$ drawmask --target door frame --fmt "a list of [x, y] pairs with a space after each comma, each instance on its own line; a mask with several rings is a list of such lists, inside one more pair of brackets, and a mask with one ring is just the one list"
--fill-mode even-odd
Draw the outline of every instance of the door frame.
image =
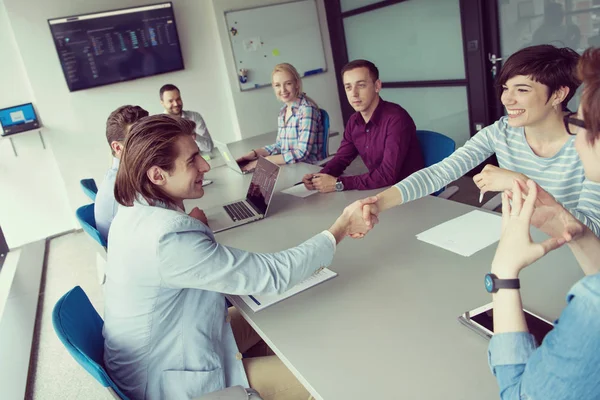
[[[459, 0], [461, 20], [464, 64], [465, 68], [465, 79], [434, 80], [420, 81], [388, 81], [382, 82], [382, 88], [408, 88], [457, 86], [466, 87], [467, 91], [468, 113], [470, 132], [471, 137], [477, 132], [476, 125], [488, 126], [502, 116], [502, 108], [494, 86], [487, 54], [499, 54], [500, 43], [497, 0]], [[348, 11], [342, 13], [340, 0], [325, 0], [325, 5], [338, 91], [344, 122], [355, 112], [348, 103], [339, 71], [349, 62], [343, 22], [345, 18], [412, 0], [386, 0]]]

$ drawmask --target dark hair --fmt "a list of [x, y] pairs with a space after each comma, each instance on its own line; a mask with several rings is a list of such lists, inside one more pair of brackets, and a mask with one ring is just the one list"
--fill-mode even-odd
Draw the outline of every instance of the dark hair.
[[156, 185], [151, 182], [147, 175], [147, 171], [153, 166], [157, 166], [170, 173], [173, 169], [175, 161], [179, 154], [176, 145], [179, 136], [191, 135], [196, 125], [193, 121], [165, 114], [160, 114], [143, 118], [133, 125], [126, 140], [117, 175], [114, 190], [115, 199], [119, 204], [131, 207], [139, 194], [151, 205], [155, 205], [158, 201], [172, 206], [175, 202]]
[[180, 94], [180, 91], [177, 86], [176, 86], [172, 84], [166, 84], [162, 86], [159, 91], [160, 99], [161, 101], [163, 98], [163, 96], [164, 92], [169, 91], [177, 90]]
[[576, 71], [579, 54], [570, 48], [558, 48], [552, 45], [540, 45], [527, 47], [518, 51], [509, 57], [502, 68], [496, 82], [499, 96], [501, 96], [502, 88], [508, 80], [516, 76], [521, 75], [526, 76], [535, 81], [545, 85], [549, 88], [548, 99], [559, 89], [564, 86], [569, 87], [569, 92], [562, 103], [563, 110], [567, 110], [567, 105], [575, 93], [581, 82], [578, 78]]
[[[138, 106], [124, 105], [113, 111], [108, 118], [106, 124], [106, 136], [109, 146], [110, 146], [113, 141], [121, 142], [125, 140], [129, 126], [131, 125], [140, 119], [149, 115], [148, 111]], [[114, 157], [114, 152], [111, 145], [111, 151]]]
[[584, 88], [581, 100], [581, 105], [583, 117], [588, 135], [589, 142], [592, 143], [600, 137], [600, 48], [589, 48], [583, 54], [578, 65], [578, 72], [579, 78], [584, 82]]
[[348, 63], [342, 68], [341, 72], [342, 78], [346, 72], [352, 70], [363, 67], [368, 69], [370, 77], [372, 78], [373, 82], [377, 81], [379, 78], [379, 72], [377, 67], [371, 62], [367, 60], [362, 59], [358, 59], [352, 61]]

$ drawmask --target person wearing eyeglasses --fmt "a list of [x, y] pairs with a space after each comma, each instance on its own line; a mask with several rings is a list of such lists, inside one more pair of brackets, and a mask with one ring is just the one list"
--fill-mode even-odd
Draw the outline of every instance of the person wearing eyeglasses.
[[[498, 383], [502, 400], [542, 399], [547, 400], [567, 400], [600, 399], [600, 299], [600, 239], [546, 191], [532, 181], [515, 180], [512, 190], [502, 193], [503, 231], [491, 268], [491, 273], [486, 275], [486, 280], [493, 283], [485, 288], [493, 295], [494, 334], [489, 345], [489, 364]], [[569, 246], [586, 276], [574, 285], [566, 296], [567, 304], [553, 328], [539, 345], [529, 331], [524, 315], [518, 279], [521, 271], [549, 252], [565, 243]], [[585, 84], [579, 112], [566, 115], [565, 123], [568, 133], [577, 136], [571, 139], [581, 161], [575, 168], [583, 168], [587, 180], [600, 183], [600, 49], [587, 49], [579, 63], [579, 75]], [[533, 243], [530, 234], [530, 223], [552, 237], [541, 243]], [[512, 288], [501, 287], [510, 284], [512, 280]]]
[[384, 210], [419, 198], [435, 192], [479, 165], [492, 155], [496, 154], [499, 166], [487, 165], [473, 179], [481, 193], [510, 190], [515, 179], [535, 181], [596, 234], [600, 236], [600, 185], [585, 178], [582, 162], [575, 148], [575, 140], [565, 123], [565, 115], [569, 120], [567, 105], [580, 84], [576, 71], [579, 55], [570, 48], [558, 48], [551, 45], [540, 45], [525, 48], [513, 54], [503, 66], [497, 81], [502, 102], [506, 110], [507, 115], [478, 132], [467, 143], [441, 162], [417, 172], [377, 195], [378, 203], [366, 205], [362, 211], [364, 219], [368, 222], [372, 215], [377, 215]]
[[104, 239], [107, 239], [110, 226], [116, 214], [118, 206], [114, 196], [114, 187], [126, 136], [132, 124], [142, 118], [149, 115], [148, 111], [138, 106], [125, 105], [118, 108], [111, 113], [107, 120], [106, 127], [106, 138], [110, 147], [113, 158], [111, 167], [107, 172], [101, 184], [98, 189], [94, 206], [94, 215], [97, 229]]

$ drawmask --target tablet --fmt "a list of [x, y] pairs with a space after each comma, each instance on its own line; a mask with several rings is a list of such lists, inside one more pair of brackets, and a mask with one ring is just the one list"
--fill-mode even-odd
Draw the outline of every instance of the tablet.
[[36, 129], [40, 128], [40, 124], [32, 104], [27, 102], [26, 104], [0, 109], [0, 126], [2, 129], [1, 135], [4, 136]]
[[[488, 304], [470, 311], [466, 312], [458, 318], [461, 323], [482, 336], [490, 339], [493, 335], [493, 303], [488, 303]], [[541, 344], [546, 335], [553, 327], [552, 323], [533, 313], [527, 310], [523, 309], [526, 321], [529, 331], [535, 338], [538, 344]]]

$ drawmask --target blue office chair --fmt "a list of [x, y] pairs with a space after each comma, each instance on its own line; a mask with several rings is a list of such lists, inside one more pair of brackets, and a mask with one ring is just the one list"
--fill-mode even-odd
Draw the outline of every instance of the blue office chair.
[[[103, 321], [80, 286], [76, 286], [60, 298], [53, 310], [52, 319], [55, 332], [75, 360], [117, 399], [128, 400], [106, 371], [103, 364], [104, 338], [102, 333]], [[240, 386], [234, 386], [223, 390], [202, 396], [199, 400], [246, 400], [251, 399], [262, 400], [256, 391], [249, 389], [245, 390]], [[249, 397], [250, 393], [254, 397]]]
[[124, 400], [128, 399], [112, 380], [104, 368], [103, 363], [104, 339], [102, 335], [103, 321], [80, 286], [76, 286], [60, 298], [54, 307], [52, 317], [54, 329], [57, 335], [74, 359], [115, 397]]
[[80, 184], [83, 191], [92, 201], [95, 201], [98, 189], [94, 179], [92, 178], [87, 178], [89, 179], [84, 179], [80, 180]]
[[84, 231], [90, 235], [96, 242], [106, 249], [107, 243], [100, 233], [96, 228], [96, 224], [94, 214], [94, 203], [90, 203], [92, 204], [85, 205], [78, 208], [76, 212], [76, 216], [78, 220]]
[[[420, 146], [423, 154], [425, 167], [428, 167], [441, 161], [450, 155], [455, 151], [456, 145], [454, 140], [442, 134], [436, 132], [425, 130], [418, 130], [416, 131]], [[448, 192], [441, 196], [440, 196], [447, 188], [442, 188], [432, 195], [448, 198], [459, 190], [456, 186], [451, 188], [448, 188]]]
[[323, 109], [320, 109], [323, 128], [323, 140], [322, 155], [322, 159], [323, 159], [327, 158], [329, 154], [328, 147], [328, 139], [330, 127], [330, 122], [328, 113]]

